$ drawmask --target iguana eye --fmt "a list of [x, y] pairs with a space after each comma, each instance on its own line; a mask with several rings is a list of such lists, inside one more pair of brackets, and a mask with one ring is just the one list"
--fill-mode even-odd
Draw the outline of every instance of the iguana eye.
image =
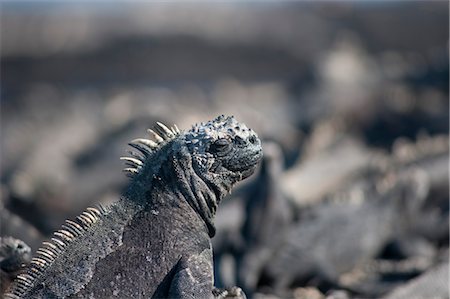
[[236, 136], [235, 139], [236, 144], [240, 145], [244, 145], [245, 144], [245, 140], [239, 136]]
[[230, 143], [227, 139], [223, 138], [217, 140], [210, 146], [208, 151], [211, 153], [218, 153], [218, 154], [222, 153], [226, 153], [229, 151], [230, 147]]

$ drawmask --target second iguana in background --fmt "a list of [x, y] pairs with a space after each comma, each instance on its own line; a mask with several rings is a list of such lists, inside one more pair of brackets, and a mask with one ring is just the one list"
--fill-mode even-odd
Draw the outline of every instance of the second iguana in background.
[[154, 131], [150, 130], [155, 140], [137, 139], [129, 144], [139, 152], [123, 158], [130, 165], [124, 170], [132, 177], [129, 186], [118, 202], [104, 208], [89, 208], [73, 221], [68, 220], [61, 230], [57, 231], [50, 242], [44, 242], [24, 274], [19, 275], [7, 294], [7, 298], [223, 298], [227, 297], [246, 298], [239, 288], [220, 290], [213, 287], [212, 249], [210, 239], [216, 233], [213, 220], [220, 201], [231, 189], [235, 183], [248, 177], [253, 173], [262, 156], [261, 144], [255, 132], [233, 118], [222, 115], [211, 121], [193, 126], [189, 131], [180, 131], [177, 127], [169, 128], [159, 122]]

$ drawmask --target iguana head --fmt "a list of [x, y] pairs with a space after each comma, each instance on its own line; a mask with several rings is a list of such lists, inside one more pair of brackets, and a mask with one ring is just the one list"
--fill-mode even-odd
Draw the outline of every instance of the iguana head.
[[31, 250], [29, 246], [22, 241], [11, 237], [0, 237], [0, 269], [6, 272], [13, 272], [18, 270], [25, 264], [29, 263], [31, 259]]
[[234, 117], [226, 117], [222, 115], [215, 119], [206, 123], [196, 124], [190, 130], [185, 133], [185, 140], [192, 157], [193, 168], [196, 173], [211, 184], [215, 184], [225, 188], [224, 192], [228, 192], [235, 183], [250, 176], [254, 171], [262, 156], [261, 142], [254, 131], [246, 127], [247, 125], [237, 122]]
[[148, 130], [153, 136], [153, 140], [145, 139], [136, 139], [129, 144], [140, 152], [140, 154], [131, 153], [132, 157], [123, 157], [131, 167], [125, 169], [134, 179], [135, 184], [131, 185], [130, 192], [138, 188], [145, 188], [144, 193], [148, 193], [153, 188], [165, 188], [165, 192], [176, 192], [186, 199], [191, 206], [206, 222], [210, 235], [214, 235], [214, 228], [212, 221], [219, 203], [224, 196], [229, 193], [235, 183], [251, 175], [262, 157], [262, 150], [260, 141], [254, 131], [248, 128], [233, 117], [226, 117], [222, 115], [213, 120], [195, 125], [188, 131], [180, 131], [175, 125], [172, 129], [160, 123], [152, 130]]

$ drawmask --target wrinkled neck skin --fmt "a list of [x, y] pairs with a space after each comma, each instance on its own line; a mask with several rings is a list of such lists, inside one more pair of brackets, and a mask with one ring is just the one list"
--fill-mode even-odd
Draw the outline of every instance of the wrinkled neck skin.
[[[213, 221], [219, 204], [221, 200], [230, 190], [234, 182], [216, 178], [211, 174], [201, 169], [192, 161], [192, 157], [187, 148], [183, 147], [176, 150], [168, 150], [166, 158], [162, 163], [156, 175], [148, 175], [144, 174], [136, 179], [125, 194], [125, 197], [144, 208], [154, 200], [154, 192], [162, 192], [165, 200], [173, 201], [174, 206], [180, 205], [180, 201], [186, 201], [189, 205], [204, 222], [208, 231], [208, 235], [212, 238], [215, 234], [216, 230]], [[142, 182], [152, 182], [146, 184]]]

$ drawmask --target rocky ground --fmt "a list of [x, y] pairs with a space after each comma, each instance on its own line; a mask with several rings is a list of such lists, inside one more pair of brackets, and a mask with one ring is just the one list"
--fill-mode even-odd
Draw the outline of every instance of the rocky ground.
[[11, 244], [22, 244], [27, 258], [65, 219], [74, 217], [88, 206], [114, 201], [126, 183], [119, 158], [127, 151], [127, 142], [145, 134], [145, 129], [159, 121], [185, 128], [223, 113], [234, 115], [257, 132], [263, 141], [265, 156], [258, 173], [243, 183], [222, 205], [217, 216], [218, 235], [213, 239], [217, 286], [239, 285], [253, 298], [448, 298], [449, 194], [449, 119], [448, 2], [428, 2], [251, 3], [89, 4], [1, 3], [1, 172], [0, 233], [23, 241], [3, 237], [0, 252], [2, 287], [18, 272], [10, 267]]

